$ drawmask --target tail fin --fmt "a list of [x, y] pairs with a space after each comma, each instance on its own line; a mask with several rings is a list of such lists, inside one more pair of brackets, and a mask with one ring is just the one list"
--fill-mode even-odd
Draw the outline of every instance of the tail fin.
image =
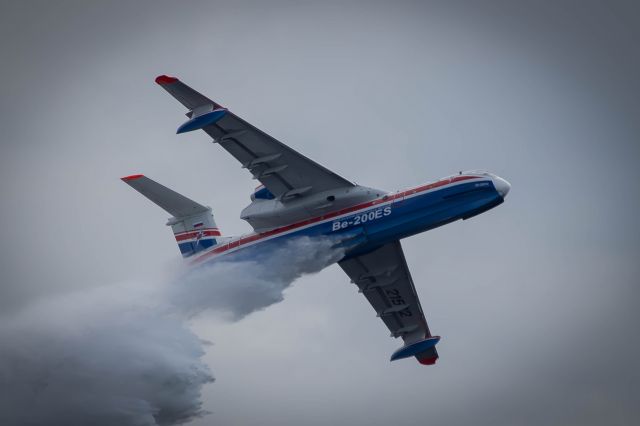
[[122, 178], [123, 181], [173, 216], [168, 220], [167, 225], [171, 226], [182, 256], [187, 257], [217, 244], [217, 238], [221, 235], [214, 220], [210, 207], [206, 207], [142, 175], [132, 175]]

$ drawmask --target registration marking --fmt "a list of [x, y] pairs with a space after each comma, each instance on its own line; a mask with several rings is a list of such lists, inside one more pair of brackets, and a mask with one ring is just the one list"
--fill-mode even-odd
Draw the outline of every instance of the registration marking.
[[389, 216], [391, 213], [391, 206], [387, 206], [379, 208], [374, 209], [340, 220], [334, 221], [332, 224], [332, 231], [336, 231], [348, 228], [348, 227], [360, 225], [365, 223], [377, 220], [383, 217]]

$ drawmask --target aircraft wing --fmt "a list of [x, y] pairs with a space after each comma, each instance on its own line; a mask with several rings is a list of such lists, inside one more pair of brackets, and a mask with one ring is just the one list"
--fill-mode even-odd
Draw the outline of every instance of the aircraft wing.
[[364, 295], [382, 320], [391, 332], [391, 337], [402, 337], [405, 344], [392, 355], [391, 360], [415, 356], [420, 363], [428, 365], [435, 363], [438, 357], [435, 345], [439, 340], [439, 336], [432, 336], [428, 327], [399, 240], [387, 244], [373, 251], [363, 255], [350, 257], [338, 263]]
[[354, 186], [354, 184], [302, 155], [191, 88], [176, 78], [162, 75], [156, 78], [156, 82], [185, 106], [189, 111], [186, 115], [191, 119], [178, 128], [178, 133], [199, 129], [203, 130], [233, 156], [276, 197], [285, 202], [291, 199], [334, 189]]

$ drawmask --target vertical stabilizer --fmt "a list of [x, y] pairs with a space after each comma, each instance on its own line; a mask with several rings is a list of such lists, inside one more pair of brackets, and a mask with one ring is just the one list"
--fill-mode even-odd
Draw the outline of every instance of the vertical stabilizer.
[[217, 244], [217, 238], [221, 235], [214, 220], [211, 209], [196, 202], [142, 175], [131, 175], [121, 179], [126, 183], [173, 216], [168, 221], [166, 225], [171, 226], [182, 256], [187, 257]]

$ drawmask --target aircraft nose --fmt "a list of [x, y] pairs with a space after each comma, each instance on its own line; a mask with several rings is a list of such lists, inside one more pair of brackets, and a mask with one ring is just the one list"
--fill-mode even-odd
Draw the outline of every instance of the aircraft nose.
[[504, 198], [506, 198], [506, 197], [509, 192], [511, 188], [511, 186], [509, 182], [502, 178], [497, 176], [493, 176], [493, 182], [496, 189], [499, 194]]

